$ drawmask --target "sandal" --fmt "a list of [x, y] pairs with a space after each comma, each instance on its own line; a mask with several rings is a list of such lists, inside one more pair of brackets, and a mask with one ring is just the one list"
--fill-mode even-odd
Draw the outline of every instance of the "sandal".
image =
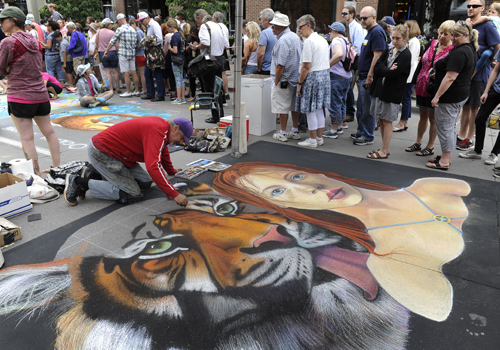
[[[440, 154], [439, 156], [436, 156], [435, 158], [431, 158], [427, 161], [433, 163], [440, 160], [441, 158]], [[450, 166], [452, 162], [451, 161], [450, 159]]]
[[380, 154], [377, 150], [376, 152], [370, 153], [367, 155], [367, 158], [372, 159], [387, 159], [388, 157], [388, 155], [382, 156]]
[[434, 153], [434, 148], [430, 148], [426, 147], [425, 148], [421, 150], [416, 153], [417, 156], [426, 156], [433, 155]]
[[[369, 154], [372, 154], [377, 152], [381, 150], [379, 148], [378, 150], [374, 150], [369, 152]], [[387, 153], [387, 156], [391, 155], [390, 154], [390, 153], [391, 152]]]
[[[425, 165], [429, 168], [447, 171], [449, 168], [449, 166], [442, 166], [440, 163], [440, 156], [439, 156], [437, 157], [436, 157], [434, 161], [429, 160], [429, 162]], [[439, 157], [439, 159], [437, 158]]]
[[409, 147], [408, 147], [404, 150], [407, 152], [412, 152], [419, 151], [421, 148], [421, 144], [417, 143], [415, 143]]

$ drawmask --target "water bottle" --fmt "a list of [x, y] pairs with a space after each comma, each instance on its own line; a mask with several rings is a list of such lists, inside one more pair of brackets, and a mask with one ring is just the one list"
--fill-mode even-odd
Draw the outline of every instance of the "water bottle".
[[0, 174], [7, 173], [8, 173], [12, 174], [11, 165], [12, 164], [2, 162], [0, 168]]

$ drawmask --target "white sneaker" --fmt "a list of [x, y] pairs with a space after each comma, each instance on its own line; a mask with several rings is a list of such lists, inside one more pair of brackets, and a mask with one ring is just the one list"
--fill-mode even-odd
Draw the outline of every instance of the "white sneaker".
[[136, 92], [132, 93], [132, 96], [141, 96], [141, 92], [137, 91], [139, 92]]
[[459, 153], [459, 157], [461, 158], [470, 159], [481, 159], [481, 154], [474, 151], [476, 150], [472, 149], [469, 149], [468, 151], [463, 153]]
[[337, 134], [339, 135], [343, 134], [343, 126], [338, 126], [337, 129]]
[[339, 138], [338, 137], [338, 132], [330, 129], [331, 130], [328, 130], [323, 133], [323, 137], [335, 139]]
[[317, 148], [318, 142], [316, 140], [312, 140], [309, 138], [305, 139], [307, 140], [298, 143], [299, 146], [313, 148]]
[[488, 165], [495, 165], [498, 160], [498, 156], [492, 153], [491, 152], [487, 159], [485, 159], [484, 163]]
[[344, 129], [348, 129], [348, 125], [347, 122], [343, 122], [342, 124], [342, 128]]
[[287, 142], [288, 140], [287, 135], [285, 134], [283, 134], [279, 131], [278, 131], [273, 135], [273, 139], [278, 140], [283, 142]]
[[287, 138], [296, 140], [300, 140], [301, 138], [300, 134], [298, 132], [294, 132], [290, 131], [291, 132], [288, 132], [286, 136], [287, 136]]
[[133, 94], [128, 92], [126, 92], [119, 95], [121, 97], [129, 97], [133, 96]]
[[317, 137], [316, 140], [317, 144], [320, 146], [324, 145], [324, 139], [322, 138]]

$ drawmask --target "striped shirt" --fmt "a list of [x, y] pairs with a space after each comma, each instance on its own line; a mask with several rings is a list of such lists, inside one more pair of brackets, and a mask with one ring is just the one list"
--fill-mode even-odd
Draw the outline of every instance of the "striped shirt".
[[119, 41], [118, 54], [122, 57], [128, 59], [134, 59], [136, 50], [137, 40], [137, 35], [136, 30], [132, 28], [129, 24], [125, 23], [119, 27], [110, 42], [111, 46], [115, 45], [117, 41]]

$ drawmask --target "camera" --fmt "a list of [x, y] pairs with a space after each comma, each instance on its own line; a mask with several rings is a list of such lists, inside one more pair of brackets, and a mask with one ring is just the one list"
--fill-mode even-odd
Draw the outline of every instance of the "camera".
[[284, 82], [280, 82], [280, 88], [283, 89], [287, 89], [288, 87], [288, 81], [282, 81]]

